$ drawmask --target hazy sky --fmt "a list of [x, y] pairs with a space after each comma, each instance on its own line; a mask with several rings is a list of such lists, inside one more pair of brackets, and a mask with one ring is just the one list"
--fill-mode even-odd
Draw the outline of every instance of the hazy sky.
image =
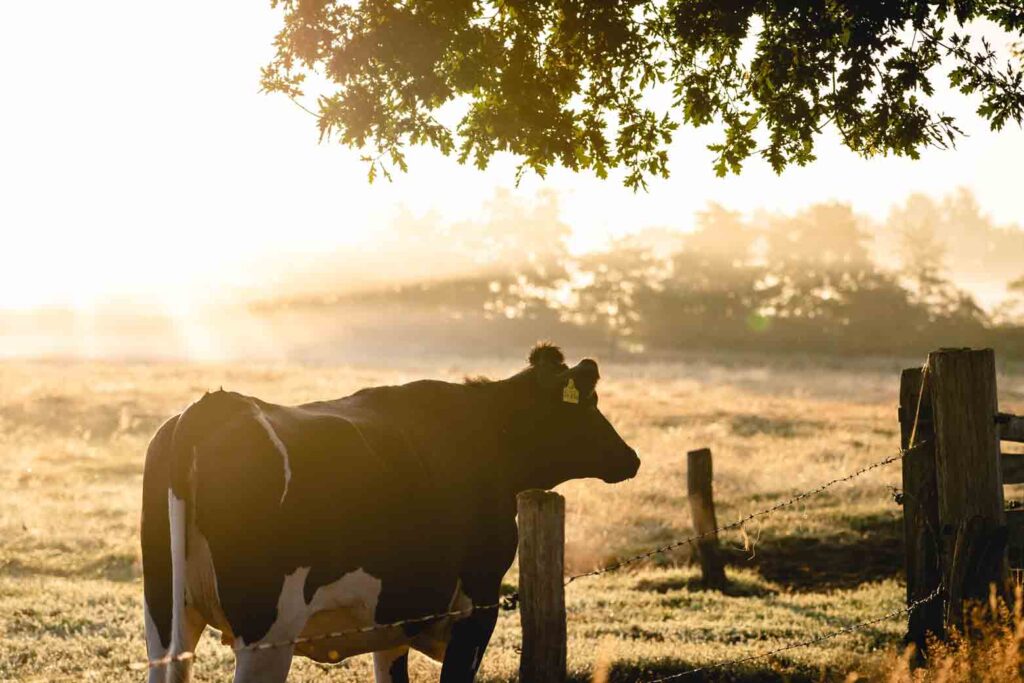
[[[0, 54], [4, 105], [0, 111], [0, 308], [49, 304], [86, 306], [119, 297], [160, 297], [182, 306], [221, 288], [250, 283], [264, 276], [252, 263], [286, 259], [373, 236], [403, 204], [418, 214], [432, 210], [453, 221], [472, 217], [498, 187], [512, 187], [514, 159], [498, 159], [487, 172], [461, 166], [428, 149], [410, 153], [411, 172], [368, 186], [358, 153], [332, 144], [318, 145], [314, 120], [282, 97], [258, 94], [259, 69], [269, 58], [279, 19], [266, 0], [158, 3], [115, 1], [98, 3], [62, 1], [0, 4]], [[715, 131], [681, 130], [673, 152], [671, 179], [653, 182], [649, 194], [634, 194], [617, 180], [605, 181], [554, 170], [545, 181], [529, 176], [514, 193], [530, 199], [544, 186], [562, 193], [563, 219], [575, 228], [577, 247], [597, 244], [607, 236], [651, 225], [689, 227], [694, 212], [711, 200], [746, 211], [761, 207], [790, 211], [812, 202], [838, 198], [878, 218], [913, 190], [941, 195], [961, 185], [969, 187], [998, 222], [1024, 224], [1020, 166], [1024, 153], [1024, 134], [1016, 127], [995, 135], [971, 114], [972, 103], [958, 97], [941, 101], [971, 135], [953, 153], [929, 149], [917, 163], [904, 159], [860, 160], [827, 136], [820, 142], [818, 163], [777, 177], [764, 164], [752, 160], [741, 177], [715, 178], [705, 146]]]

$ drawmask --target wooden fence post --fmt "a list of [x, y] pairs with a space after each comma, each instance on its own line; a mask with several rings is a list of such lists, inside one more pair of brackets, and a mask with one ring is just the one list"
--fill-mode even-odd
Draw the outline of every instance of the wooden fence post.
[[944, 585], [947, 591], [945, 630], [962, 627], [965, 600], [986, 600], [992, 582], [1005, 597], [1006, 577], [1006, 533], [999, 444], [995, 418], [997, 410], [995, 362], [993, 350], [945, 349], [929, 354], [927, 370], [934, 417], [939, 523], [941, 536], [940, 557]]
[[[902, 458], [903, 493], [902, 502], [904, 520], [907, 603], [910, 604], [931, 594], [942, 581], [939, 563], [939, 529], [933, 416], [930, 393], [927, 386], [922, 387], [922, 367], [903, 369], [900, 385], [899, 418], [901, 430], [901, 448], [913, 449]], [[908, 615], [907, 642], [913, 642], [921, 654], [925, 651], [928, 633], [943, 637], [943, 617], [942, 600], [934, 599]]]
[[695, 532], [699, 535], [708, 535], [697, 542], [697, 549], [702, 571], [702, 582], [704, 586], [717, 589], [723, 589], [727, 582], [724, 569], [724, 562], [719, 546], [716, 530], [717, 526], [713, 497], [713, 470], [711, 450], [704, 448], [688, 452], [687, 487], [692, 520]]
[[520, 680], [524, 683], [561, 683], [565, 680], [567, 651], [566, 614], [564, 591], [564, 525], [565, 507], [564, 498], [556, 493], [539, 490], [529, 490], [518, 495], [519, 553], [519, 587], [522, 634], [522, 648], [520, 666]]

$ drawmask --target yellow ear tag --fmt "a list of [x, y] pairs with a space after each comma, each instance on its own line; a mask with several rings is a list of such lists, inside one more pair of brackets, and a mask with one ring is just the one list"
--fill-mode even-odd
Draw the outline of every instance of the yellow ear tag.
[[571, 377], [563, 390], [563, 402], [575, 404], [578, 404], [580, 395], [574, 384], [574, 381]]

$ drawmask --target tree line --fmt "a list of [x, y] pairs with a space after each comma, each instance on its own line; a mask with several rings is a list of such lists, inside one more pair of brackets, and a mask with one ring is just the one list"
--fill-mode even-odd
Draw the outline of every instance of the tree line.
[[[508, 197], [497, 198], [490, 206], [491, 218], [482, 220], [463, 242], [467, 261], [477, 260], [482, 267], [446, 278], [332, 297], [341, 304], [391, 305], [417, 309], [462, 326], [541, 335], [569, 333], [612, 354], [706, 348], [854, 354], [913, 353], [942, 346], [997, 346], [1003, 354], [1024, 355], [1024, 230], [994, 225], [967, 190], [938, 200], [922, 195], [911, 196], [882, 222], [869, 220], [844, 203], [815, 204], [791, 215], [758, 212], [748, 217], [714, 204], [697, 214], [693, 232], [656, 227], [616, 240], [600, 251], [574, 256], [567, 249], [568, 227], [558, 221], [556, 200], [546, 195], [541, 211], [521, 207]], [[452, 228], [420, 222], [415, 227], [419, 243], [451, 244]], [[501, 254], [515, 253], [515, 260], [487, 258], [498, 247]]]

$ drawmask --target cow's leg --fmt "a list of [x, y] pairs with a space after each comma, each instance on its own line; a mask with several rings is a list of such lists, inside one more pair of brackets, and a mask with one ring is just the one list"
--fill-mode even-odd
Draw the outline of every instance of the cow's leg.
[[[447, 646], [440, 679], [441, 683], [472, 683], [474, 679], [493, 631], [497, 618], [497, 612], [494, 608], [485, 610], [475, 610], [472, 615], [455, 623], [452, 629], [451, 638]], [[485, 601], [494, 603], [497, 599], [497, 590], [493, 598]]]
[[408, 645], [387, 650], [373, 652], [375, 678], [376, 683], [409, 683], [408, 670]]
[[191, 680], [191, 676], [194, 659], [194, 653], [200, 638], [206, 626], [205, 620], [198, 611], [190, 607], [186, 607], [185, 612], [186, 618], [185, 641], [183, 645], [182, 652], [186, 657], [173, 661], [168, 668], [166, 683], [187, 683]]
[[165, 629], [167, 641], [166, 645], [162, 642], [160, 632], [152, 615], [147, 599], [144, 598], [144, 615], [146, 644], [149, 663], [148, 683], [164, 683], [168, 664], [162, 661], [169, 655], [169, 639], [170, 622], [168, 618]]
[[206, 624], [202, 616], [193, 608], [186, 608], [186, 618], [185, 641], [180, 652], [164, 646], [158, 629], [150, 614], [149, 605], [145, 605], [145, 621], [147, 652], [150, 662], [170, 659], [169, 661], [149, 667], [148, 683], [186, 683], [191, 680], [194, 652]]
[[236, 663], [233, 683], [285, 683], [293, 656], [294, 646], [281, 646], [265, 649], [244, 649], [236, 651]]

